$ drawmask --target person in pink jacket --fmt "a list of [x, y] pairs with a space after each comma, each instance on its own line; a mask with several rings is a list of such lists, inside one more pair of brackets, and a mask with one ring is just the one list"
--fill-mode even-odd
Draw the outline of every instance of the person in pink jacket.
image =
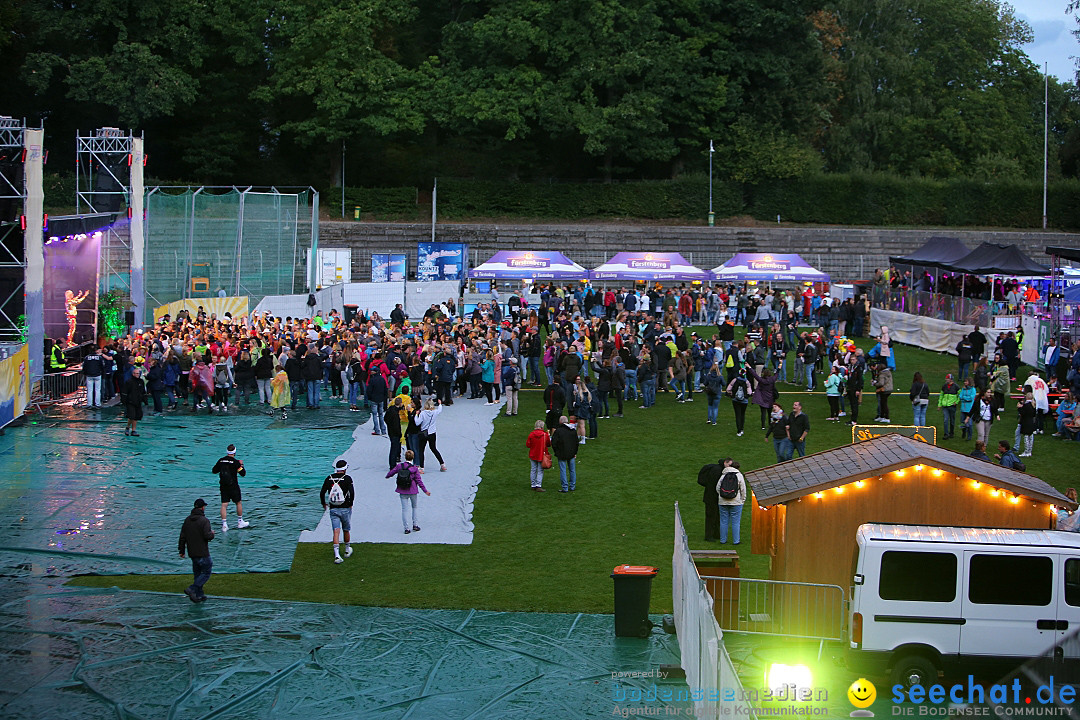
[[[390, 469], [386, 476], [388, 478], [396, 476], [397, 482], [396, 492], [400, 495], [404, 533], [419, 532], [417, 502], [419, 491], [423, 491], [428, 496], [432, 495], [426, 488], [422, 480], [420, 467], [413, 464], [414, 454], [412, 450], [407, 450], [405, 454], [405, 461], [399, 463]], [[410, 528], [408, 511], [410, 503], [412, 511], [412, 524]]]

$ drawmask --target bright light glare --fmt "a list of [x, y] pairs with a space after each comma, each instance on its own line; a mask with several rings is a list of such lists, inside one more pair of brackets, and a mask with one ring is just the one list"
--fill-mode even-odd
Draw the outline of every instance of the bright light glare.
[[766, 672], [765, 686], [777, 694], [786, 687], [805, 688], [813, 687], [812, 673], [806, 665], [790, 665], [778, 663], [773, 663]]

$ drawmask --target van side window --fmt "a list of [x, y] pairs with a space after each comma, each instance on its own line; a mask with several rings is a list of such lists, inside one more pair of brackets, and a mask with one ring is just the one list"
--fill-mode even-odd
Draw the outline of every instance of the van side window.
[[878, 596], [885, 600], [928, 602], [951, 602], [956, 598], [957, 557], [951, 553], [914, 552], [902, 551], [887, 551], [882, 554]]
[[1065, 589], [1065, 600], [1068, 605], [1073, 606], [1080, 606], [1080, 559], [1074, 558], [1070, 558], [1065, 561], [1064, 567]]
[[1050, 604], [1053, 596], [1053, 562], [1050, 557], [1026, 555], [1008, 555], [988, 554], [984, 555], [973, 555], [970, 560], [969, 587], [969, 601], [978, 604], [1045, 606]]

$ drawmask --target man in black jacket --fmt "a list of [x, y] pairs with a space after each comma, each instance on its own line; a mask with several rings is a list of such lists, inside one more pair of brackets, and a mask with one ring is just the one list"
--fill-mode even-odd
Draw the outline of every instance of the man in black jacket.
[[260, 356], [256, 362], [254, 367], [255, 377], [259, 390], [259, 400], [264, 404], [269, 404], [272, 396], [272, 387], [271, 385], [274, 374], [274, 362], [271, 349], [267, 347], [262, 349]]
[[313, 349], [309, 349], [302, 359], [302, 366], [303, 378], [307, 387], [307, 409], [318, 409], [321, 395], [321, 384], [323, 377], [323, 360], [319, 353]]
[[544, 389], [543, 396], [544, 403], [547, 409], [546, 416], [546, 425], [550, 431], [555, 429], [561, 421], [565, 421], [560, 419], [561, 411], [566, 401], [566, 395], [561, 383], [561, 376], [557, 374], [553, 376], [553, 382]]
[[552, 435], [552, 450], [559, 464], [561, 484], [560, 492], [564, 493], [576, 490], [576, 456], [579, 444], [575, 417], [560, 416], [559, 423]]
[[303, 369], [303, 365], [295, 350], [290, 350], [284, 368], [290, 384], [291, 402], [291, 409], [295, 410], [300, 396], [304, 391]]
[[185, 558], [185, 553], [190, 554], [192, 563], [194, 579], [192, 584], [184, 592], [193, 603], [203, 602], [206, 598], [203, 588], [211, 575], [213, 565], [209, 550], [208, 543], [215, 537], [209, 521], [205, 516], [206, 501], [199, 497], [194, 503], [193, 509], [183, 523], [179, 537], [178, 550], [180, 558]]
[[101, 396], [102, 378], [104, 371], [104, 363], [100, 351], [95, 347], [82, 361], [82, 371], [86, 381], [87, 400], [86, 405], [92, 408], [100, 408], [102, 403]]
[[699, 470], [697, 483], [703, 487], [703, 502], [705, 506], [705, 541], [714, 542], [718, 539], [719, 531], [719, 511], [718, 507], [719, 497], [716, 488], [721, 475], [726, 467], [731, 465], [733, 459], [729, 457], [720, 460], [715, 464], [706, 464]]

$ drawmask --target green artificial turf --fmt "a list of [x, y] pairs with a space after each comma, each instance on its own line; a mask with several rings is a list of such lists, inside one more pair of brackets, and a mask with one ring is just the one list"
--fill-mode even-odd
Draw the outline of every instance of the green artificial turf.
[[[525, 438], [543, 411], [540, 391], [523, 391], [518, 417], [498, 416], [484, 462], [474, 508], [475, 535], [472, 546], [360, 544], [349, 561], [335, 566], [327, 545], [298, 544], [290, 573], [215, 575], [207, 587], [211, 594], [395, 607], [471, 608], [516, 611], [571, 612], [612, 612], [612, 568], [621, 563], [653, 565], [661, 569], [652, 594], [652, 612], [669, 612], [674, 502], [679, 501], [692, 549], [719, 548], [719, 543], [704, 543], [702, 489], [695, 481], [699, 467], [729, 455], [739, 460], [745, 472], [776, 462], [772, 443], [760, 432], [757, 406], [748, 408], [745, 436], [736, 438], [730, 400], [721, 400], [719, 425], [707, 426], [705, 394], [695, 394], [693, 403], [677, 404], [672, 393], [659, 393], [654, 408], [638, 410], [639, 402], [627, 402], [624, 419], [599, 419], [599, 439], [582, 447], [578, 457], [578, 490], [559, 494], [558, 468], [545, 472], [545, 494], [530, 491]], [[956, 374], [956, 358], [902, 345], [897, 350], [896, 390], [890, 404], [894, 424], [911, 424], [912, 412], [906, 391], [917, 369], [936, 392], [948, 371]], [[828, 406], [824, 393], [801, 394], [802, 386], [781, 384], [781, 401], [789, 410], [792, 400], [801, 399], [812, 421], [806, 451], [816, 452], [851, 442], [850, 426], [826, 421]], [[1070, 463], [1077, 461], [1080, 445], [1036, 435], [1034, 456], [1027, 459], [1028, 470], [1061, 490], [1076, 483]], [[191, 576], [80, 577], [77, 584], [180, 592]], [[740, 552], [742, 576], [768, 577], [768, 558], [750, 553], [750, 503], [744, 509]], [[991, 441], [1012, 440], [1016, 419], [1007, 412], [991, 433]], [[974, 443], [955, 439], [944, 441], [940, 445], [968, 453]], [[860, 419], [872, 422], [876, 408], [869, 392]], [[933, 397], [927, 418], [941, 428], [941, 414]], [[873, 342], [860, 340], [860, 347], [869, 348]]]

